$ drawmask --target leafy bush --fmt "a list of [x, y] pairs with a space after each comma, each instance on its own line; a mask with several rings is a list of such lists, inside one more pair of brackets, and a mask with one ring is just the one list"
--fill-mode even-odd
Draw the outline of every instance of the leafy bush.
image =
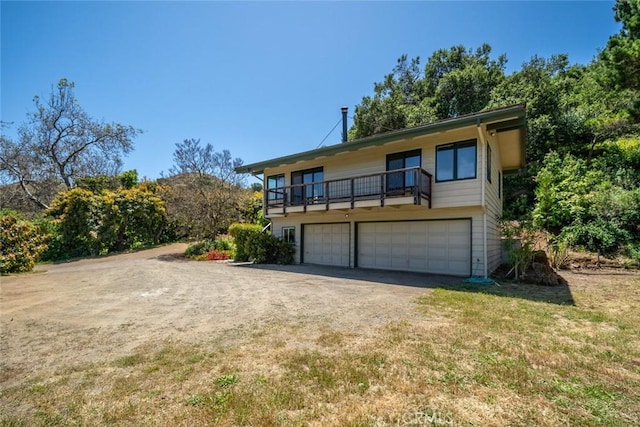
[[161, 198], [144, 186], [140, 186], [128, 189], [122, 188], [113, 191], [105, 189], [98, 194], [83, 188], [76, 188], [58, 194], [47, 212], [48, 216], [54, 220], [56, 235], [54, 241], [56, 250], [51, 252], [51, 256], [58, 255], [57, 259], [99, 255], [158, 243], [161, 239], [166, 223], [166, 210]]
[[[233, 258], [233, 254], [235, 250], [232, 238], [225, 236], [220, 236], [214, 240], [210, 239], [205, 239], [190, 246], [186, 249], [185, 254], [188, 257], [196, 259], [228, 259]], [[210, 258], [212, 257], [225, 257], [223, 258]], [[217, 255], [209, 255], [214, 253]]]
[[277, 238], [270, 234], [262, 232], [262, 227], [254, 224], [232, 224], [229, 229], [229, 234], [234, 238], [236, 249], [235, 261], [247, 261], [252, 260], [256, 263], [293, 264], [295, 249], [293, 244], [285, 242]]
[[[544, 165], [536, 177], [538, 185], [536, 189], [537, 204], [532, 212], [534, 225], [551, 233], [558, 242], [581, 247], [593, 252], [598, 252], [604, 255], [614, 255], [629, 244], [640, 241], [640, 189], [633, 185], [629, 185], [631, 177], [638, 174], [627, 173], [637, 165], [637, 160], [622, 150], [625, 144], [611, 145], [610, 153], [594, 162], [596, 167], [590, 167], [589, 163], [570, 154], [561, 157], [553, 151], [545, 157]], [[633, 148], [640, 147], [640, 144], [626, 143]]]
[[185, 254], [187, 257], [194, 258], [205, 254], [215, 249], [215, 241], [210, 239], [205, 239], [190, 246], [185, 250]]
[[260, 232], [249, 241], [248, 250], [250, 257], [254, 262], [259, 264], [263, 263], [274, 264], [293, 264], [295, 249], [293, 245], [273, 236], [272, 234]]
[[249, 261], [250, 257], [249, 243], [252, 239], [261, 234], [262, 227], [255, 224], [248, 224], [234, 223], [229, 228], [229, 234], [234, 240], [236, 249], [235, 260], [243, 262], [245, 261]]
[[46, 248], [45, 240], [46, 238], [41, 232], [39, 227], [29, 222], [21, 220], [16, 216], [10, 215], [2, 215], [0, 218], [0, 273], [4, 274], [9, 273], [31, 271], [35, 265], [40, 255]]
[[231, 236], [223, 235], [216, 237], [215, 241], [214, 242], [214, 248], [215, 250], [226, 251], [235, 251], [235, 247], [233, 239]]

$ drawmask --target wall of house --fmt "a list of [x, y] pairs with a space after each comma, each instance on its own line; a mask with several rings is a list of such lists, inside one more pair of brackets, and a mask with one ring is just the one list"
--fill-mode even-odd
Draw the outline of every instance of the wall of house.
[[[380, 221], [401, 221], [406, 220], [472, 218], [472, 275], [484, 275], [484, 213], [486, 213], [487, 237], [487, 269], [489, 274], [500, 265], [502, 247], [501, 232], [498, 221], [502, 214], [502, 198], [499, 193], [501, 174], [501, 158], [496, 138], [487, 134], [484, 126], [480, 129], [484, 138], [479, 138], [478, 127], [472, 127], [404, 140], [333, 156], [265, 170], [265, 176], [284, 173], [286, 185], [290, 185], [290, 174], [295, 171], [322, 166], [325, 180], [338, 179], [384, 172], [386, 168], [386, 155], [418, 148], [422, 148], [422, 167], [433, 175], [432, 208], [424, 206], [404, 205], [400, 207], [378, 207], [363, 209], [294, 213], [271, 218], [273, 235], [282, 236], [282, 227], [295, 227], [296, 243], [296, 262], [300, 262], [301, 229], [303, 224], [335, 223], [349, 222], [351, 231], [350, 265], [355, 266], [355, 231], [357, 222]], [[476, 179], [435, 183], [435, 161], [436, 145], [477, 139]], [[491, 183], [487, 179], [485, 162], [486, 148], [483, 141], [491, 145]], [[482, 209], [482, 180], [485, 184], [485, 210]]]
[[491, 148], [491, 153], [492, 157], [491, 164], [491, 183], [486, 178], [486, 169], [483, 174], [485, 181], [485, 200], [487, 215], [487, 246], [488, 272], [491, 273], [501, 264], [502, 244], [502, 234], [498, 219], [502, 216], [503, 202], [502, 196], [499, 193], [503, 183], [498, 182], [502, 178], [501, 161], [501, 156], [497, 145], [494, 139], [489, 137], [487, 141]]
[[436, 146], [444, 144], [478, 138], [476, 126], [408, 139], [396, 141], [380, 146], [365, 148], [357, 151], [338, 154], [333, 156], [298, 163], [265, 170], [265, 178], [272, 175], [285, 174], [285, 185], [291, 185], [291, 172], [323, 166], [324, 180], [339, 179], [386, 172], [386, 155], [411, 150], [418, 148], [422, 148], [422, 168], [433, 175], [432, 202], [432, 209], [436, 209], [466, 206], [476, 206], [481, 204], [481, 179], [484, 175], [480, 168], [480, 143], [478, 143], [477, 177], [473, 179], [436, 183], [435, 178], [436, 162], [435, 158]]
[[483, 232], [482, 211], [480, 207], [469, 208], [429, 209], [423, 206], [410, 206], [400, 208], [390, 207], [383, 207], [368, 209], [359, 209], [344, 211], [324, 211], [320, 213], [290, 214], [285, 217], [272, 218], [272, 233], [278, 237], [282, 237], [282, 227], [295, 227], [295, 241], [296, 247], [295, 262], [300, 263], [301, 239], [302, 224], [339, 223], [349, 222], [351, 231], [350, 246], [350, 267], [355, 266], [355, 252], [356, 248], [355, 233], [356, 225], [360, 222], [383, 221], [430, 220], [471, 218], [471, 225], [472, 243], [471, 248], [472, 274], [482, 275], [484, 262], [482, 238]]

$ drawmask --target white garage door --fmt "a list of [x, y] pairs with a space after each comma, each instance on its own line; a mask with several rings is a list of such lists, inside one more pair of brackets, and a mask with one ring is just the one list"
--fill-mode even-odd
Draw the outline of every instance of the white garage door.
[[336, 224], [305, 224], [303, 230], [304, 234], [303, 239], [303, 263], [349, 267], [349, 262], [350, 232], [348, 223], [338, 223]]
[[439, 220], [437, 221], [417, 221], [364, 223], [358, 224], [358, 267], [397, 270], [424, 272], [465, 276], [470, 275], [471, 263], [471, 251], [470, 246], [471, 220]]

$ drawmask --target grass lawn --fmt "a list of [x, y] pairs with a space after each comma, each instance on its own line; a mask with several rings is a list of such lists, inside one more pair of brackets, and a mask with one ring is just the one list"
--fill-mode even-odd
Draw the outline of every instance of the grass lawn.
[[[564, 425], [638, 425], [640, 421], [640, 277], [630, 275], [602, 284], [594, 274], [585, 285], [570, 288], [570, 301], [554, 299], [556, 290], [525, 285], [434, 289], [406, 310], [419, 310], [418, 322], [397, 321], [380, 328], [357, 332], [347, 332], [317, 325], [295, 324], [271, 324], [237, 346], [222, 348], [202, 337], [202, 343], [194, 345], [170, 340], [151, 343], [129, 355], [109, 362], [70, 367], [4, 390], [1, 426], [62, 425], [259, 425], [342, 425], [346, 426], [445, 425], [479, 426], [496, 425], [551, 426]], [[543, 298], [526, 297], [539, 293]]]

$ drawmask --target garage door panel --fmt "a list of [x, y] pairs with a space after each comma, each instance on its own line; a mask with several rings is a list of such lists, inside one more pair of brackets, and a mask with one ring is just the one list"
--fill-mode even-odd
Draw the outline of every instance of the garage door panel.
[[367, 268], [389, 269], [461, 275], [469, 275], [471, 262], [470, 247], [470, 238], [471, 228], [469, 220], [437, 220], [433, 221], [419, 221], [364, 223], [358, 225], [358, 265]]
[[349, 260], [350, 232], [348, 223], [341, 223], [337, 224], [304, 224], [304, 235], [303, 248], [304, 252], [303, 259], [304, 263], [349, 267]]

